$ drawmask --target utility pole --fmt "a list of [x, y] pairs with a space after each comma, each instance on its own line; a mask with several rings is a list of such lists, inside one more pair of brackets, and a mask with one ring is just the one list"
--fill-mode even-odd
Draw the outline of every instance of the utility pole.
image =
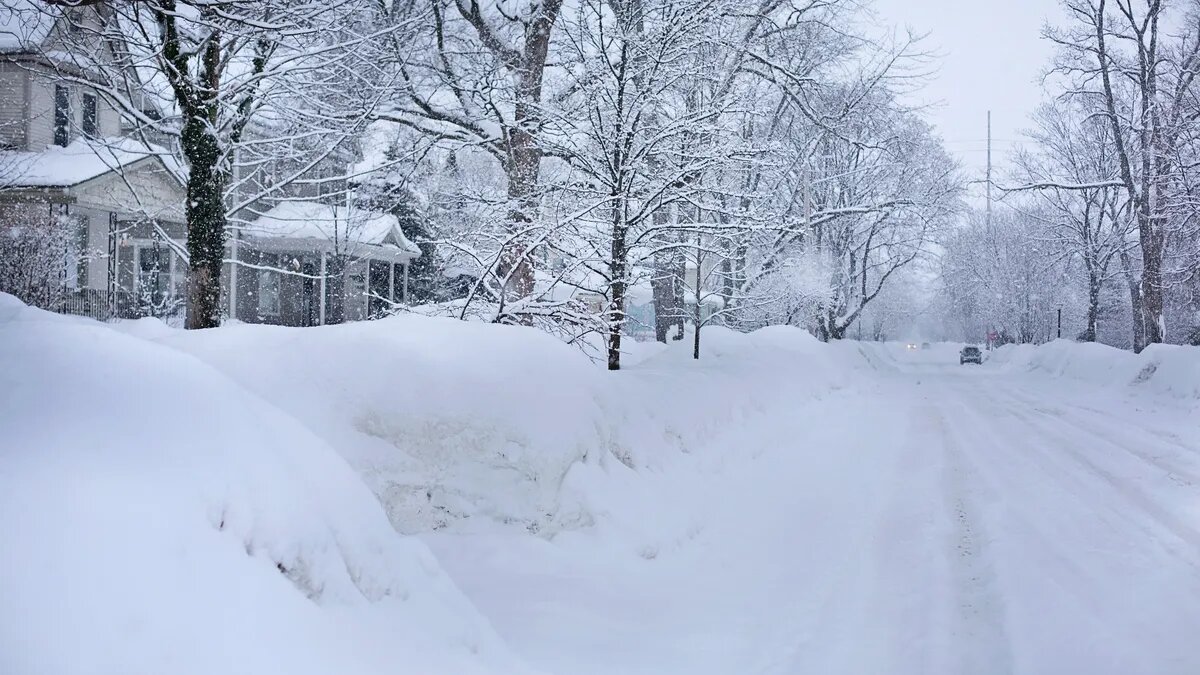
[[985, 223], [986, 227], [990, 229], [991, 224], [992, 204], [992, 178], [991, 141], [991, 111], [987, 111], [987, 139], [986, 162], [986, 204]]
[[1060, 340], [1062, 336], [1062, 310], [1060, 306], [1057, 311], [1057, 336]]

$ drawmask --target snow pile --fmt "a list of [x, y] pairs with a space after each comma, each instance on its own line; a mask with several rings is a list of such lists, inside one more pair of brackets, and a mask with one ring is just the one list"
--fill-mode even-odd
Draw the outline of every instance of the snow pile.
[[364, 482], [329, 445], [276, 408], [190, 355], [89, 322], [26, 308], [10, 296], [0, 294], [0, 411], [0, 513], [0, 568], [0, 673], [148, 673], [515, 672], [520, 670], [485, 621], [451, 583], [422, 542], [396, 535]]
[[346, 457], [383, 501], [394, 526], [403, 533], [420, 532], [474, 519], [513, 524], [536, 531], [551, 525], [560, 512], [559, 489], [569, 466], [601, 446], [599, 395], [603, 373], [569, 346], [533, 330], [426, 317], [399, 316], [384, 320], [305, 329], [244, 325], [203, 332], [172, 331], [159, 336], [159, 341], [197, 356], [285, 410]]
[[[491, 529], [496, 523], [547, 535], [592, 524], [603, 488], [574, 481], [564, 490], [568, 474], [577, 465], [594, 467], [625, 489], [633, 478], [622, 470], [658, 467], [707, 441], [716, 431], [759, 414], [779, 397], [818, 394], [837, 384], [836, 367], [817, 355], [820, 345], [804, 331], [776, 328], [745, 336], [718, 328], [704, 331], [704, 360], [690, 361], [690, 339], [665, 349], [636, 345], [638, 365], [618, 373], [606, 373], [575, 349], [535, 330], [402, 314], [380, 321], [301, 329], [245, 325], [203, 332], [156, 331], [141, 323], [130, 329], [201, 358], [292, 415], [345, 456], [380, 498], [396, 530], [413, 533], [450, 528], [460, 532]], [[788, 349], [807, 351], [811, 359], [781, 359]]]
[[1194, 347], [1156, 344], [1149, 347], [1139, 354], [1095, 343], [1080, 343], [1064, 340], [1057, 340], [1043, 345], [1007, 345], [992, 351], [988, 362], [993, 366], [1032, 371], [1084, 382], [1101, 387], [1115, 387], [1130, 386], [1137, 390], [1187, 399], [1200, 399], [1200, 349]]
[[[666, 346], [643, 346], [637, 365], [606, 376], [608, 386], [601, 399], [605, 417], [600, 426], [607, 449], [571, 466], [563, 491], [577, 505], [578, 522], [598, 524], [586, 531], [562, 533], [555, 540], [588, 539], [588, 556], [609, 559], [631, 553], [649, 560], [683, 548], [693, 539], [717, 504], [730, 468], [755, 459], [763, 448], [745, 445], [746, 434], [770, 424], [772, 416], [789, 415], [842, 388], [857, 375], [863, 363], [857, 353], [837, 353], [804, 331], [788, 327], [773, 327], [746, 334], [712, 326], [702, 331], [702, 359], [692, 360], [692, 335]], [[797, 439], [796, 448], [807, 447], [803, 440]]]

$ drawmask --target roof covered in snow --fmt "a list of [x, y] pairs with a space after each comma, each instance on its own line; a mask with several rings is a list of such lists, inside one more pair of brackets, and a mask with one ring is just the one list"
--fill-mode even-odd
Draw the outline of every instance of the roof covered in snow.
[[405, 237], [396, 216], [385, 213], [343, 207], [308, 201], [288, 201], [277, 204], [243, 229], [247, 235], [256, 239], [299, 239], [332, 242], [351, 248], [363, 245], [393, 248], [414, 257], [420, 255], [420, 249]]
[[44, 3], [31, 0], [3, 0], [0, 4], [0, 52], [9, 52], [26, 51], [42, 43], [50, 35], [58, 16], [54, 10]]
[[14, 151], [0, 152], [0, 163], [5, 167], [4, 184], [10, 187], [67, 187], [76, 185], [148, 158], [158, 159], [178, 179], [183, 173], [183, 168], [173, 156], [162, 148], [147, 145], [128, 136], [101, 139], [79, 139], [65, 147], [52, 146], [41, 152]]

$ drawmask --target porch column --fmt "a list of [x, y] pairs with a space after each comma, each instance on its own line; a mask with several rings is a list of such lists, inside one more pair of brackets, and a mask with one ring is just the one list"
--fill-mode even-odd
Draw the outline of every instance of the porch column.
[[320, 287], [319, 310], [319, 325], [325, 325], [326, 307], [326, 253], [322, 250], [320, 258]]
[[238, 318], [238, 264], [239, 260], [238, 235], [236, 228], [231, 231], [231, 254], [230, 273], [229, 306], [230, 318], [236, 321]]
[[116, 212], [109, 211], [107, 250], [108, 255], [107, 264], [107, 271], [106, 289], [108, 300], [108, 306], [109, 318], [117, 316], [119, 310], [118, 303], [118, 277], [119, 265], [118, 254], [119, 250], [118, 237], [118, 222]]
[[394, 303], [395, 301], [395, 262], [389, 262], [389, 294], [388, 298], [389, 302]]
[[409, 266], [406, 261], [403, 265], [403, 277], [402, 300], [404, 304], [408, 305], [408, 292], [409, 270]]

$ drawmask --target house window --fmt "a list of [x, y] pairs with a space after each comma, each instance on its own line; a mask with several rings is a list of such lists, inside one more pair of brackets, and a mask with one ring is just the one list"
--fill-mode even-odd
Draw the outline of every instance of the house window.
[[70, 103], [70, 88], [60, 85], [56, 85], [55, 90], [54, 131], [54, 144], [65, 147], [69, 142], [69, 131], [71, 118]]
[[152, 305], [160, 305], [170, 297], [170, 259], [165, 247], [157, 245], [145, 246], [137, 248], [137, 288], [142, 300]]
[[267, 270], [259, 270], [258, 276], [259, 314], [265, 316], [278, 316], [280, 312], [280, 274]]
[[168, 246], [157, 240], [150, 244], [138, 246], [135, 255], [137, 275], [137, 289], [138, 301], [148, 313], [154, 316], [164, 316], [173, 312], [183, 289], [184, 277], [184, 265], [176, 257]]
[[97, 97], [93, 94], [84, 94], [82, 97], [82, 118], [81, 125], [84, 136], [88, 138], [95, 138], [98, 136], [97, 123]]

